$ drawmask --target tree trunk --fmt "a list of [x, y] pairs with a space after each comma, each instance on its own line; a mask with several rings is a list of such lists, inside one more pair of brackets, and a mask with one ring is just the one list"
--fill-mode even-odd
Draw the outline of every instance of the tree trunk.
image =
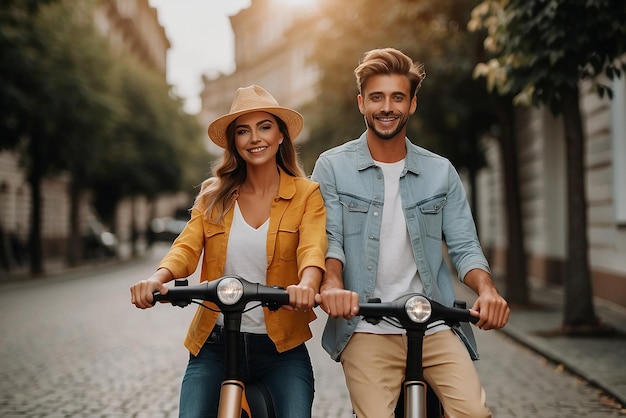
[[82, 248], [83, 250], [80, 226], [80, 194], [81, 196], [80, 188], [76, 185], [76, 181], [74, 179], [69, 186], [70, 204], [70, 209], [68, 249], [68, 265], [75, 266], [79, 264], [83, 255]]
[[131, 199], [131, 253], [134, 258], [138, 255], [138, 232], [136, 224], [136, 199], [133, 195], [130, 199]]
[[567, 240], [568, 250], [564, 283], [564, 310], [563, 325], [566, 330], [583, 326], [594, 326], [599, 323], [594, 310], [589, 262], [587, 228], [587, 218], [585, 176], [586, 172], [584, 163], [585, 151], [585, 145], [579, 101], [579, 92], [578, 87], [562, 90], [563, 104], [563, 118], [567, 151], [567, 192], [568, 214], [568, 233]]
[[10, 242], [8, 234], [9, 233], [5, 234], [1, 224], [0, 222], [0, 269], [6, 270], [7, 272], [11, 272], [13, 261], [13, 254], [12, 254]]
[[530, 305], [523, 226], [523, 222], [519, 184], [519, 175], [516, 132], [515, 127], [514, 110], [511, 98], [506, 96], [498, 99], [497, 111], [502, 129], [502, 133], [498, 136], [501, 152], [501, 160], [504, 174], [505, 190], [506, 224], [507, 241], [506, 258], [505, 294], [507, 300], [510, 304], [523, 305]]
[[37, 151], [31, 154], [33, 157], [33, 165], [29, 176], [31, 192], [31, 222], [28, 245], [30, 256], [30, 272], [34, 275], [40, 275], [44, 274], [43, 252], [42, 234], [41, 209], [42, 204], [41, 191], [42, 174], [37, 156]]

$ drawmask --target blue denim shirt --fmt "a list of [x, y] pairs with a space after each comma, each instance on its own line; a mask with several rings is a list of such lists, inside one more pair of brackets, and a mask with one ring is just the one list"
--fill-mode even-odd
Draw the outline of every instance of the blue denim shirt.
[[[447, 306], [453, 306], [455, 298], [450, 270], [444, 257], [444, 240], [451, 260], [461, 281], [470, 270], [477, 268], [490, 272], [489, 266], [478, 240], [475, 226], [462, 183], [455, 169], [448, 160], [413, 144], [405, 138], [407, 151], [404, 169], [400, 178], [400, 191], [403, 211], [418, 270], [427, 296]], [[370, 153], [364, 132], [359, 138], [322, 153], [316, 163], [312, 177], [320, 186], [327, 210], [327, 231], [329, 243], [326, 257], [337, 259], [343, 263], [343, 279], [345, 288], [358, 292], [361, 302], [373, 297], [379, 253], [379, 240], [383, 208], [384, 182], [382, 170], [376, 166]], [[336, 360], [348, 342], [360, 318], [356, 317], [350, 320], [329, 318], [322, 339], [323, 348]], [[470, 327], [464, 325], [463, 330], [455, 329], [468, 348], [472, 358], [477, 359], [478, 355]]]

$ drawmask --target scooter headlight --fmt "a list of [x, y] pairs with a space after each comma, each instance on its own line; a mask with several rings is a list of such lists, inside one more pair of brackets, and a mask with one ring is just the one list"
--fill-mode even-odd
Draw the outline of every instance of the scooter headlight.
[[233, 277], [229, 277], [221, 280], [217, 287], [217, 295], [220, 301], [226, 305], [233, 305], [237, 303], [241, 298], [243, 294], [243, 285], [239, 279]]
[[420, 295], [410, 297], [405, 304], [405, 309], [407, 314], [412, 321], [418, 323], [423, 323], [427, 321], [430, 317], [432, 312], [432, 307], [429, 301], [425, 297]]

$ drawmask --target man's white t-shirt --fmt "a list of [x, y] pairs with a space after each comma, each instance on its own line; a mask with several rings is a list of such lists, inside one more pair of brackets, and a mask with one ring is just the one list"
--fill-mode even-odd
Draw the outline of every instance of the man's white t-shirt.
[[[380, 247], [374, 297], [380, 298], [382, 302], [390, 302], [401, 296], [411, 293], [423, 293], [423, 285], [419, 275], [409, 236], [401, 200], [399, 181], [406, 161], [402, 160], [394, 163], [385, 163], [376, 161], [376, 165], [382, 169], [384, 180], [384, 205], [382, 213], [379, 249]], [[406, 331], [383, 321], [376, 325], [371, 324], [362, 319], [357, 325], [355, 332], [360, 332], [380, 334], [402, 334]]]

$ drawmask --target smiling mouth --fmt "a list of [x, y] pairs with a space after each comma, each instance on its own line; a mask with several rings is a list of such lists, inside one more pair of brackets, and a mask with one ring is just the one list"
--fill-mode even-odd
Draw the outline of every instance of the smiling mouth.
[[265, 146], [261, 147], [259, 147], [253, 148], [248, 150], [249, 153], [256, 153], [264, 151], [264, 150], [268, 148]]
[[396, 116], [380, 116], [376, 117], [376, 121], [377, 120], [384, 123], [389, 123], [394, 121], [398, 119], [400, 117]]

